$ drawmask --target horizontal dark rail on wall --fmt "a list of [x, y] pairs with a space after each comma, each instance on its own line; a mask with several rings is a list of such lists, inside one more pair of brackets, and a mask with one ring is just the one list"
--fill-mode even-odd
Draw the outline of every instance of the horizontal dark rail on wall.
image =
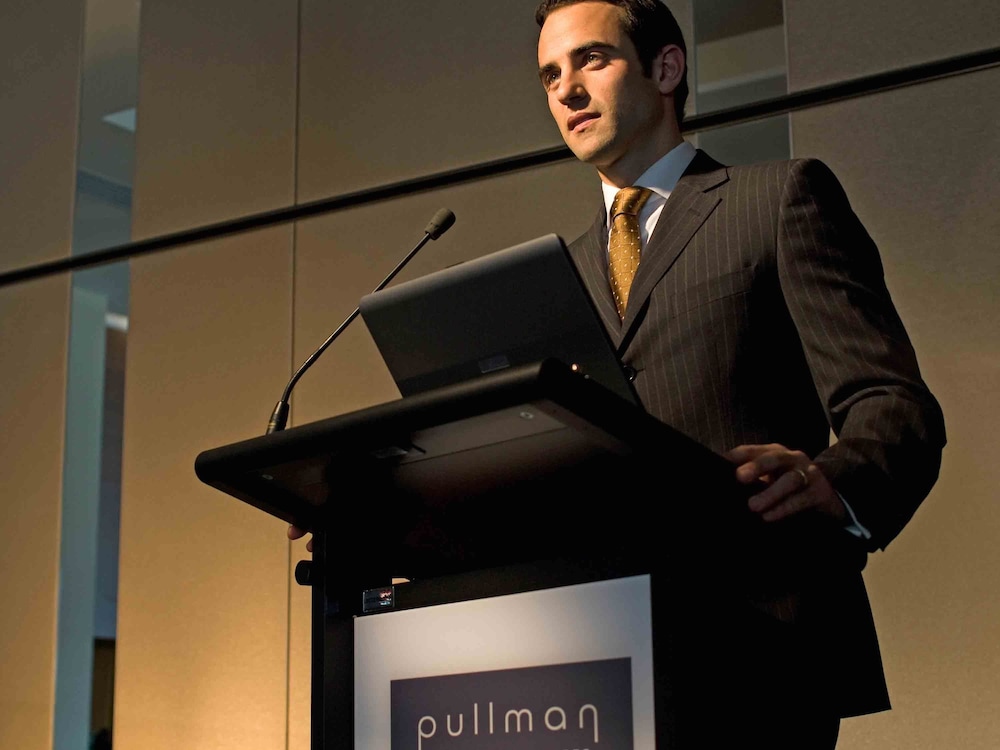
[[[504, 158], [274, 210], [114, 246], [106, 249], [22, 268], [0, 274], [0, 287], [55, 274], [108, 264], [182, 246], [303, 219], [322, 214], [451, 186], [572, 159], [571, 150], [562, 146]], [[689, 117], [683, 124], [684, 133], [692, 133], [733, 125], [989, 68], [1000, 65], [1000, 47], [809, 89], [737, 107]]]
[[684, 132], [697, 132], [788, 113], [895, 89], [986, 69], [1000, 65], [1000, 48], [991, 49], [894, 70], [800, 91], [728, 109], [719, 110], [685, 119]]
[[186, 245], [303, 219], [318, 215], [445, 187], [564, 160], [573, 156], [566, 147], [559, 147], [483, 163], [310, 202], [264, 212], [127, 243], [86, 254], [64, 258], [0, 274], [0, 286], [7, 285], [57, 273], [108, 264]]

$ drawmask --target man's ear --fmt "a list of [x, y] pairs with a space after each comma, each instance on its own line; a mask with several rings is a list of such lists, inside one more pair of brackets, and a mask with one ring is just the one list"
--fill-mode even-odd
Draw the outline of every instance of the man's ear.
[[684, 77], [686, 62], [685, 54], [678, 45], [666, 45], [653, 60], [652, 78], [657, 82], [660, 92], [665, 95], [672, 94]]

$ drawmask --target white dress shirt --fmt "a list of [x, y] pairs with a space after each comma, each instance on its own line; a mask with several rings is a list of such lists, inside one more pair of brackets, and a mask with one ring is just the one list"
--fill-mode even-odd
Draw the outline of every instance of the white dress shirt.
[[[677, 182], [696, 155], [696, 148], [685, 140], [661, 158], [651, 166], [635, 181], [634, 185], [650, 189], [653, 193], [644, 205], [639, 215], [641, 242], [644, 247], [655, 226], [664, 206]], [[609, 217], [613, 200], [619, 189], [602, 181], [602, 187], [606, 210]]]

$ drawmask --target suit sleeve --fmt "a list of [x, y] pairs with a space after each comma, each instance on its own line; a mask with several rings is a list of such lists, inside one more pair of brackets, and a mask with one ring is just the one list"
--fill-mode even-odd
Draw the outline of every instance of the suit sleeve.
[[814, 159], [793, 162], [782, 193], [777, 243], [778, 275], [785, 301], [801, 341], [806, 360], [836, 438], [835, 442], [813, 459], [842, 497], [849, 501], [860, 523], [872, 532], [871, 549], [883, 548], [898, 534], [930, 490], [938, 476], [945, 439], [944, 419], [938, 403], [922, 380], [913, 347], [888, 292], [878, 249], [850, 207], [846, 194], [829, 168]]

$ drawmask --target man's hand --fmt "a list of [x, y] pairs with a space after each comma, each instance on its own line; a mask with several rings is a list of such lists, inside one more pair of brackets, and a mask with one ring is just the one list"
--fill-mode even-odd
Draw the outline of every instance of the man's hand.
[[[290, 540], [296, 540], [301, 538], [307, 534], [308, 532], [294, 525], [289, 525], [287, 531], [287, 535]], [[307, 541], [306, 548], [310, 553], [313, 551], [312, 537]]]
[[767, 522], [776, 521], [809, 509], [817, 510], [842, 523], [848, 519], [847, 511], [842, 500], [818, 467], [803, 452], [791, 450], [780, 444], [763, 445], [742, 445], [726, 453], [728, 459], [737, 464], [736, 477], [741, 483], [750, 484], [759, 481], [767, 485], [765, 489], [751, 497], [748, 502], [749, 509]]

